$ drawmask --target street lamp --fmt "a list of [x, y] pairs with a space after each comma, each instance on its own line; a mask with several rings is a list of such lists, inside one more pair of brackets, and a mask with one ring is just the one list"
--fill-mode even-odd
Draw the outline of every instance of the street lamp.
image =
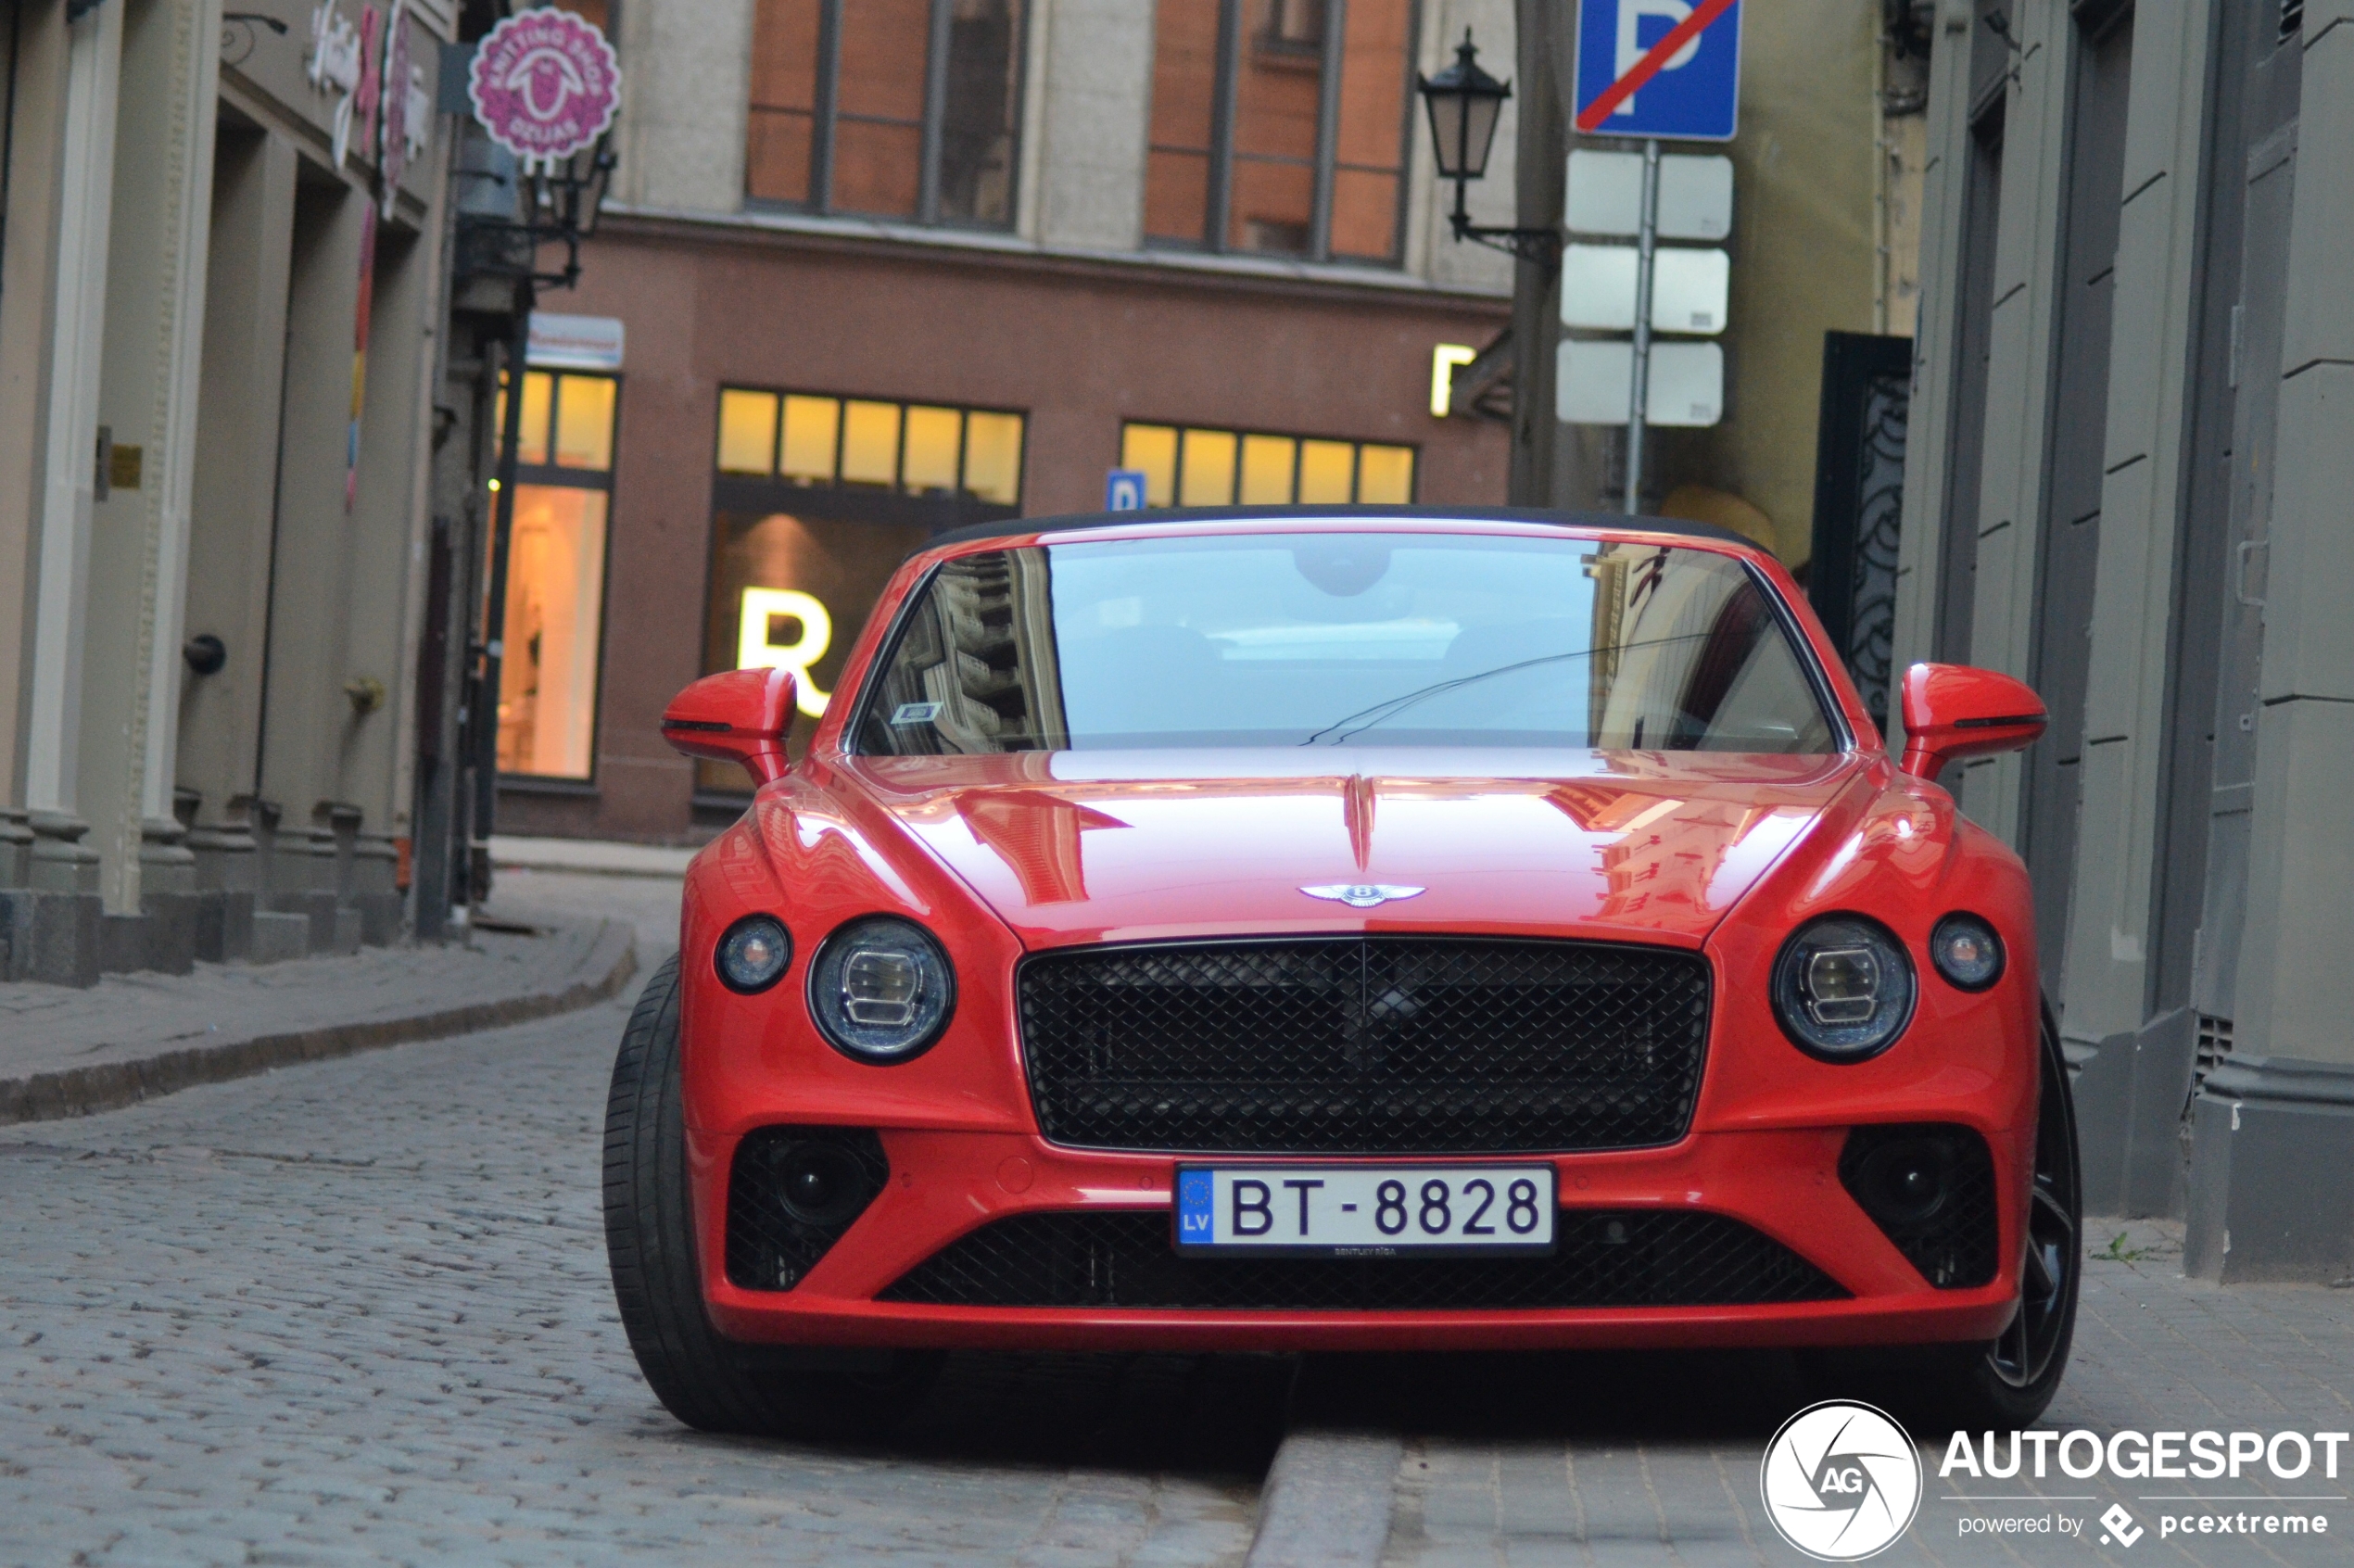
[[1558, 264], [1562, 240], [1555, 230], [1481, 226], [1471, 222], [1466, 205], [1468, 182], [1484, 178], [1503, 103], [1512, 95], [1510, 84], [1499, 81], [1479, 67], [1469, 27], [1452, 65], [1435, 77], [1418, 75], [1417, 87], [1426, 105], [1440, 177], [1455, 183], [1455, 206], [1450, 217], [1453, 238], [1488, 245], [1547, 269]]

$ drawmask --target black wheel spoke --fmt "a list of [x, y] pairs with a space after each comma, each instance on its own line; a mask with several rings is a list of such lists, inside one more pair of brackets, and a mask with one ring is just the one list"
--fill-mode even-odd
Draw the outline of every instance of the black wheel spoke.
[[2078, 1185], [2075, 1141], [2068, 1119], [2065, 1070], [2048, 1031], [2041, 1043], [2042, 1109], [2038, 1119], [2034, 1168], [2020, 1258], [2019, 1296], [2011, 1321], [1988, 1349], [1988, 1369], [2004, 1384], [2015, 1389], [2031, 1388], [2048, 1376], [2061, 1355], [2073, 1316], [2072, 1302], [2079, 1249], [2080, 1222], [2076, 1211]]

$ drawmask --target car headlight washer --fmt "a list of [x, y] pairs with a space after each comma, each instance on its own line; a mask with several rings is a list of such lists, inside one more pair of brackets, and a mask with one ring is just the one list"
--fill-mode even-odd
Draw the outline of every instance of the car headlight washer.
[[1824, 1060], [1846, 1063], [1868, 1059], [1891, 1046], [1910, 1022], [1918, 991], [1915, 969], [1902, 942], [1884, 927], [1862, 916], [1841, 914], [1812, 920], [1791, 937], [1775, 962], [1771, 983], [1774, 1012], [1784, 1031], [1801, 1050]]
[[930, 933], [911, 920], [891, 916], [869, 916], [852, 920], [835, 930], [820, 946], [808, 972], [808, 1003], [813, 1020], [829, 1043], [854, 1060], [884, 1066], [915, 1058], [935, 1043], [953, 1015], [956, 1000], [956, 976], [944, 949]]

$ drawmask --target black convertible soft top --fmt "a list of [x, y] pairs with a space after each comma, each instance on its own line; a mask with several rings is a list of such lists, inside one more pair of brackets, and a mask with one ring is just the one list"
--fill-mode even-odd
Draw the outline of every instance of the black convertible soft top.
[[1681, 519], [1528, 508], [1392, 506], [1279, 506], [1158, 509], [1013, 519], [960, 526], [933, 536], [911, 554], [943, 544], [1097, 527], [1229, 520], [1333, 519], [1469, 521], [1496, 521], [1550, 525], [1580, 530], [1636, 530], [1753, 546], [1754, 541], [1720, 525]]

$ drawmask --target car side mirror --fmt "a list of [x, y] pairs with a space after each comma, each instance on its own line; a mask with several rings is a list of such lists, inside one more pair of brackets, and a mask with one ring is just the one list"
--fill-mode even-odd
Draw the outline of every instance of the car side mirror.
[[757, 786], [783, 776], [789, 765], [785, 743], [795, 709], [795, 683], [791, 672], [783, 668], [753, 667], [715, 674], [697, 680], [678, 693], [664, 711], [660, 728], [666, 742], [683, 755], [738, 763], [751, 773]]
[[1904, 677], [1900, 705], [1907, 740], [1900, 766], [1907, 774], [1932, 780], [1948, 763], [1964, 758], [1998, 754], [2023, 749], [2043, 735], [2049, 719], [2042, 700], [2026, 684], [1999, 672], [1962, 665], [1922, 663], [1912, 665]]

